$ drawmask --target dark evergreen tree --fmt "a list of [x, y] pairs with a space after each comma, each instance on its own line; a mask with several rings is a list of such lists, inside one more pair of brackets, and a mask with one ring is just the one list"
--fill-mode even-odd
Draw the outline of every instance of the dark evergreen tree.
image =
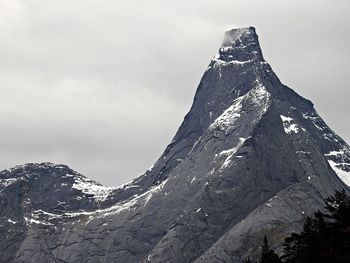
[[265, 235], [262, 247], [261, 259], [260, 262], [263, 263], [280, 263], [282, 262], [276, 253], [271, 249], [266, 236]]
[[334, 196], [329, 197], [326, 201], [326, 208], [329, 213], [327, 216], [332, 219], [334, 220], [333, 225], [333, 227], [337, 228], [341, 228], [348, 227], [350, 226], [350, 197], [346, 195], [345, 190], [341, 190], [343, 191], [336, 191]]
[[249, 256], [247, 259], [246, 257], [245, 261], [244, 259], [242, 263], [253, 263], [250, 258]]
[[302, 263], [307, 262], [330, 263], [334, 262], [341, 263], [349, 262], [350, 256], [350, 199], [343, 190], [342, 192], [337, 191], [334, 196], [332, 196], [326, 200], [325, 213], [319, 211], [315, 213], [314, 218], [307, 218], [302, 231], [300, 234], [293, 233], [291, 236], [285, 239], [283, 261], [290, 263]]

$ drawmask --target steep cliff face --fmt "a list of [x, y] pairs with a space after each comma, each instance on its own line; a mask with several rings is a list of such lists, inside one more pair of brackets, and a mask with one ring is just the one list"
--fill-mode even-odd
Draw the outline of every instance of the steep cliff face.
[[256, 255], [263, 235], [268, 234], [278, 252], [285, 235], [299, 228], [306, 216], [323, 206], [323, 199], [338, 189], [349, 189], [345, 183], [350, 184], [350, 147], [326, 125], [313, 108], [313, 104], [282, 84], [263, 57], [255, 29], [250, 27], [227, 31], [219, 52], [211, 61], [197, 89], [193, 104], [172, 141], [152, 169], [133, 181], [120, 187], [108, 188], [88, 179], [65, 166], [46, 163], [20, 166], [0, 172], [0, 262], [239, 262], [247, 255]]

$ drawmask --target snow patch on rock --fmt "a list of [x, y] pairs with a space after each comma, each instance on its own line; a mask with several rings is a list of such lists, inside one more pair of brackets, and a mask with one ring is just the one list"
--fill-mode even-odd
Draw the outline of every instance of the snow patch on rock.
[[71, 218], [82, 216], [90, 216], [91, 218], [98, 217], [104, 217], [112, 215], [118, 214], [124, 210], [135, 209], [146, 206], [149, 202], [155, 193], [160, 192], [161, 190], [169, 179], [166, 179], [160, 184], [151, 188], [147, 191], [139, 195], [134, 195], [129, 199], [125, 201], [116, 204], [108, 208], [103, 209], [99, 209], [92, 211], [82, 211], [70, 213], [64, 213], [64, 217], [73, 217]]
[[243, 95], [235, 100], [234, 101], [232, 105], [228, 108], [215, 120], [213, 124], [210, 125], [209, 129], [216, 129], [218, 128], [222, 130], [227, 130], [230, 126], [234, 124], [234, 123], [241, 115], [240, 113], [242, 109], [242, 105], [241, 103], [244, 97]]
[[301, 128], [304, 132], [306, 130], [300, 127], [298, 124], [294, 123], [293, 124], [294, 120], [293, 118], [282, 115], [280, 115], [280, 117], [282, 121], [285, 133], [290, 134], [295, 134], [299, 133], [299, 132]]
[[209, 127], [209, 130], [217, 130], [215, 129], [221, 130], [227, 132], [233, 127], [237, 119], [241, 117], [242, 113], [243, 105], [248, 104], [253, 104], [253, 106], [258, 108], [257, 111], [259, 115], [259, 119], [267, 111], [269, 104], [270, 98], [270, 94], [259, 80], [256, 80], [255, 84], [255, 88], [254, 88], [246, 94], [237, 98], [233, 102], [233, 104], [224, 111]]
[[[87, 179], [87, 178], [75, 176], [75, 181], [73, 185], [72, 184], [72, 188], [76, 189], [87, 195], [92, 195], [95, 200], [98, 201], [105, 201], [110, 193], [117, 188], [113, 187], [107, 187], [103, 186], [92, 180]], [[72, 176], [68, 174], [65, 176], [69, 177]]]
[[248, 138], [239, 138], [239, 142], [236, 147], [235, 147], [231, 149], [225, 150], [221, 152], [217, 155], [215, 156], [214, 161], [222, 157], [225, 157], [225, 159], [222, 164], [219, 170], [221, 172], [231, 164], [232, 160], [232, 159], [235, 154], [241, 147]]
[[330, 153], [324, 154], [331, 167], [333, 170], [343, 182], [349, 186], [350, 186], [350, 151], [345, 146], [344, 148], [336, 150], [335, 150], [328, 152]]
[[6, 188], [8, 186], [14, 183], [19, 179], [17, 178], [9, 178], [5, 179], [0, 179], [0, 187]]
[[242, 66], [248, 63], [251, 63], [255, 61], [253, 60], [248, 60], [244, 61], [236, 60], [225, 61], [220, 59], [221, 58], [217, 57], [218, 56], [214, 57], [213, 62], [214, 62], [213, 67], [214, 69], [218, 69], [218, 68], [227, 66], [232, 65], [240, 65]]
[[[350, 186], [350, 171], [346, 171], [340, 168], [342, 166], [338, 164], [331, 160], [327, 160], [334, 171], [338, 176], [346, 185]], [[346, 164], [349, 165], [350, 165], [350, 164]]]

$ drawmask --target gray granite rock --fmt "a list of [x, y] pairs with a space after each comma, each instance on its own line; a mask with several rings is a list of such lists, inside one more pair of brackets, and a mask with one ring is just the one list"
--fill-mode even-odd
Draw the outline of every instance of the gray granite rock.
[[128, 184], [118, 187], [105, 187], [64, 166], [48, 163], [23, 165], [0, 172], [0, 262], [122, 262], [239, 262], [249, 255], [256, 258], [263, 235], [267, 234], [277, 252], [281, 253], [283, 238], [292, 231], [299, 230], [305, 217], [322, 208], [324, 198], [332, 194], [337, 189], [348, 189], [350, 178], [350, 147], [327, 126], [317, 113], [310, 101], [303, 98], [281, 83], [263, 57], [255, 29], [250, 27], [228, 31], [218, 54], [211, 61], [199, 84], [192, 106], [172, 141], [152, 168]]

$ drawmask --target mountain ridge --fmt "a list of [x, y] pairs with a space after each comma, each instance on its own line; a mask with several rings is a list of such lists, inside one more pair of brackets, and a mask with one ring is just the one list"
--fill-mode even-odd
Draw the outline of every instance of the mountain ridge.
[[171, 142], [152, 168], [130, 182], [119, 187], [104, 187], [65, 166], [47, 163], [31, 164], [0, 172], [0, 241], [0, 250], [4, 255], [0, 262], [239, 262], [248, 255], [257, 255], [259, 241], [264, 234], [270, 233], [272, 245], [280, 252], [282, 237], [299, 228], [304, 218], [323, 206], [323, 199], [338, 189], [349, 189], [340, 178], [346, 182], [350, 176], [350, 147], [326, 125], [318, 115], [312, 103], [281, 83], [270, 66], [263, 57], [255, 27], [227, 31], [218, 53], [211, 61], [198, 86], [192, 106]]

